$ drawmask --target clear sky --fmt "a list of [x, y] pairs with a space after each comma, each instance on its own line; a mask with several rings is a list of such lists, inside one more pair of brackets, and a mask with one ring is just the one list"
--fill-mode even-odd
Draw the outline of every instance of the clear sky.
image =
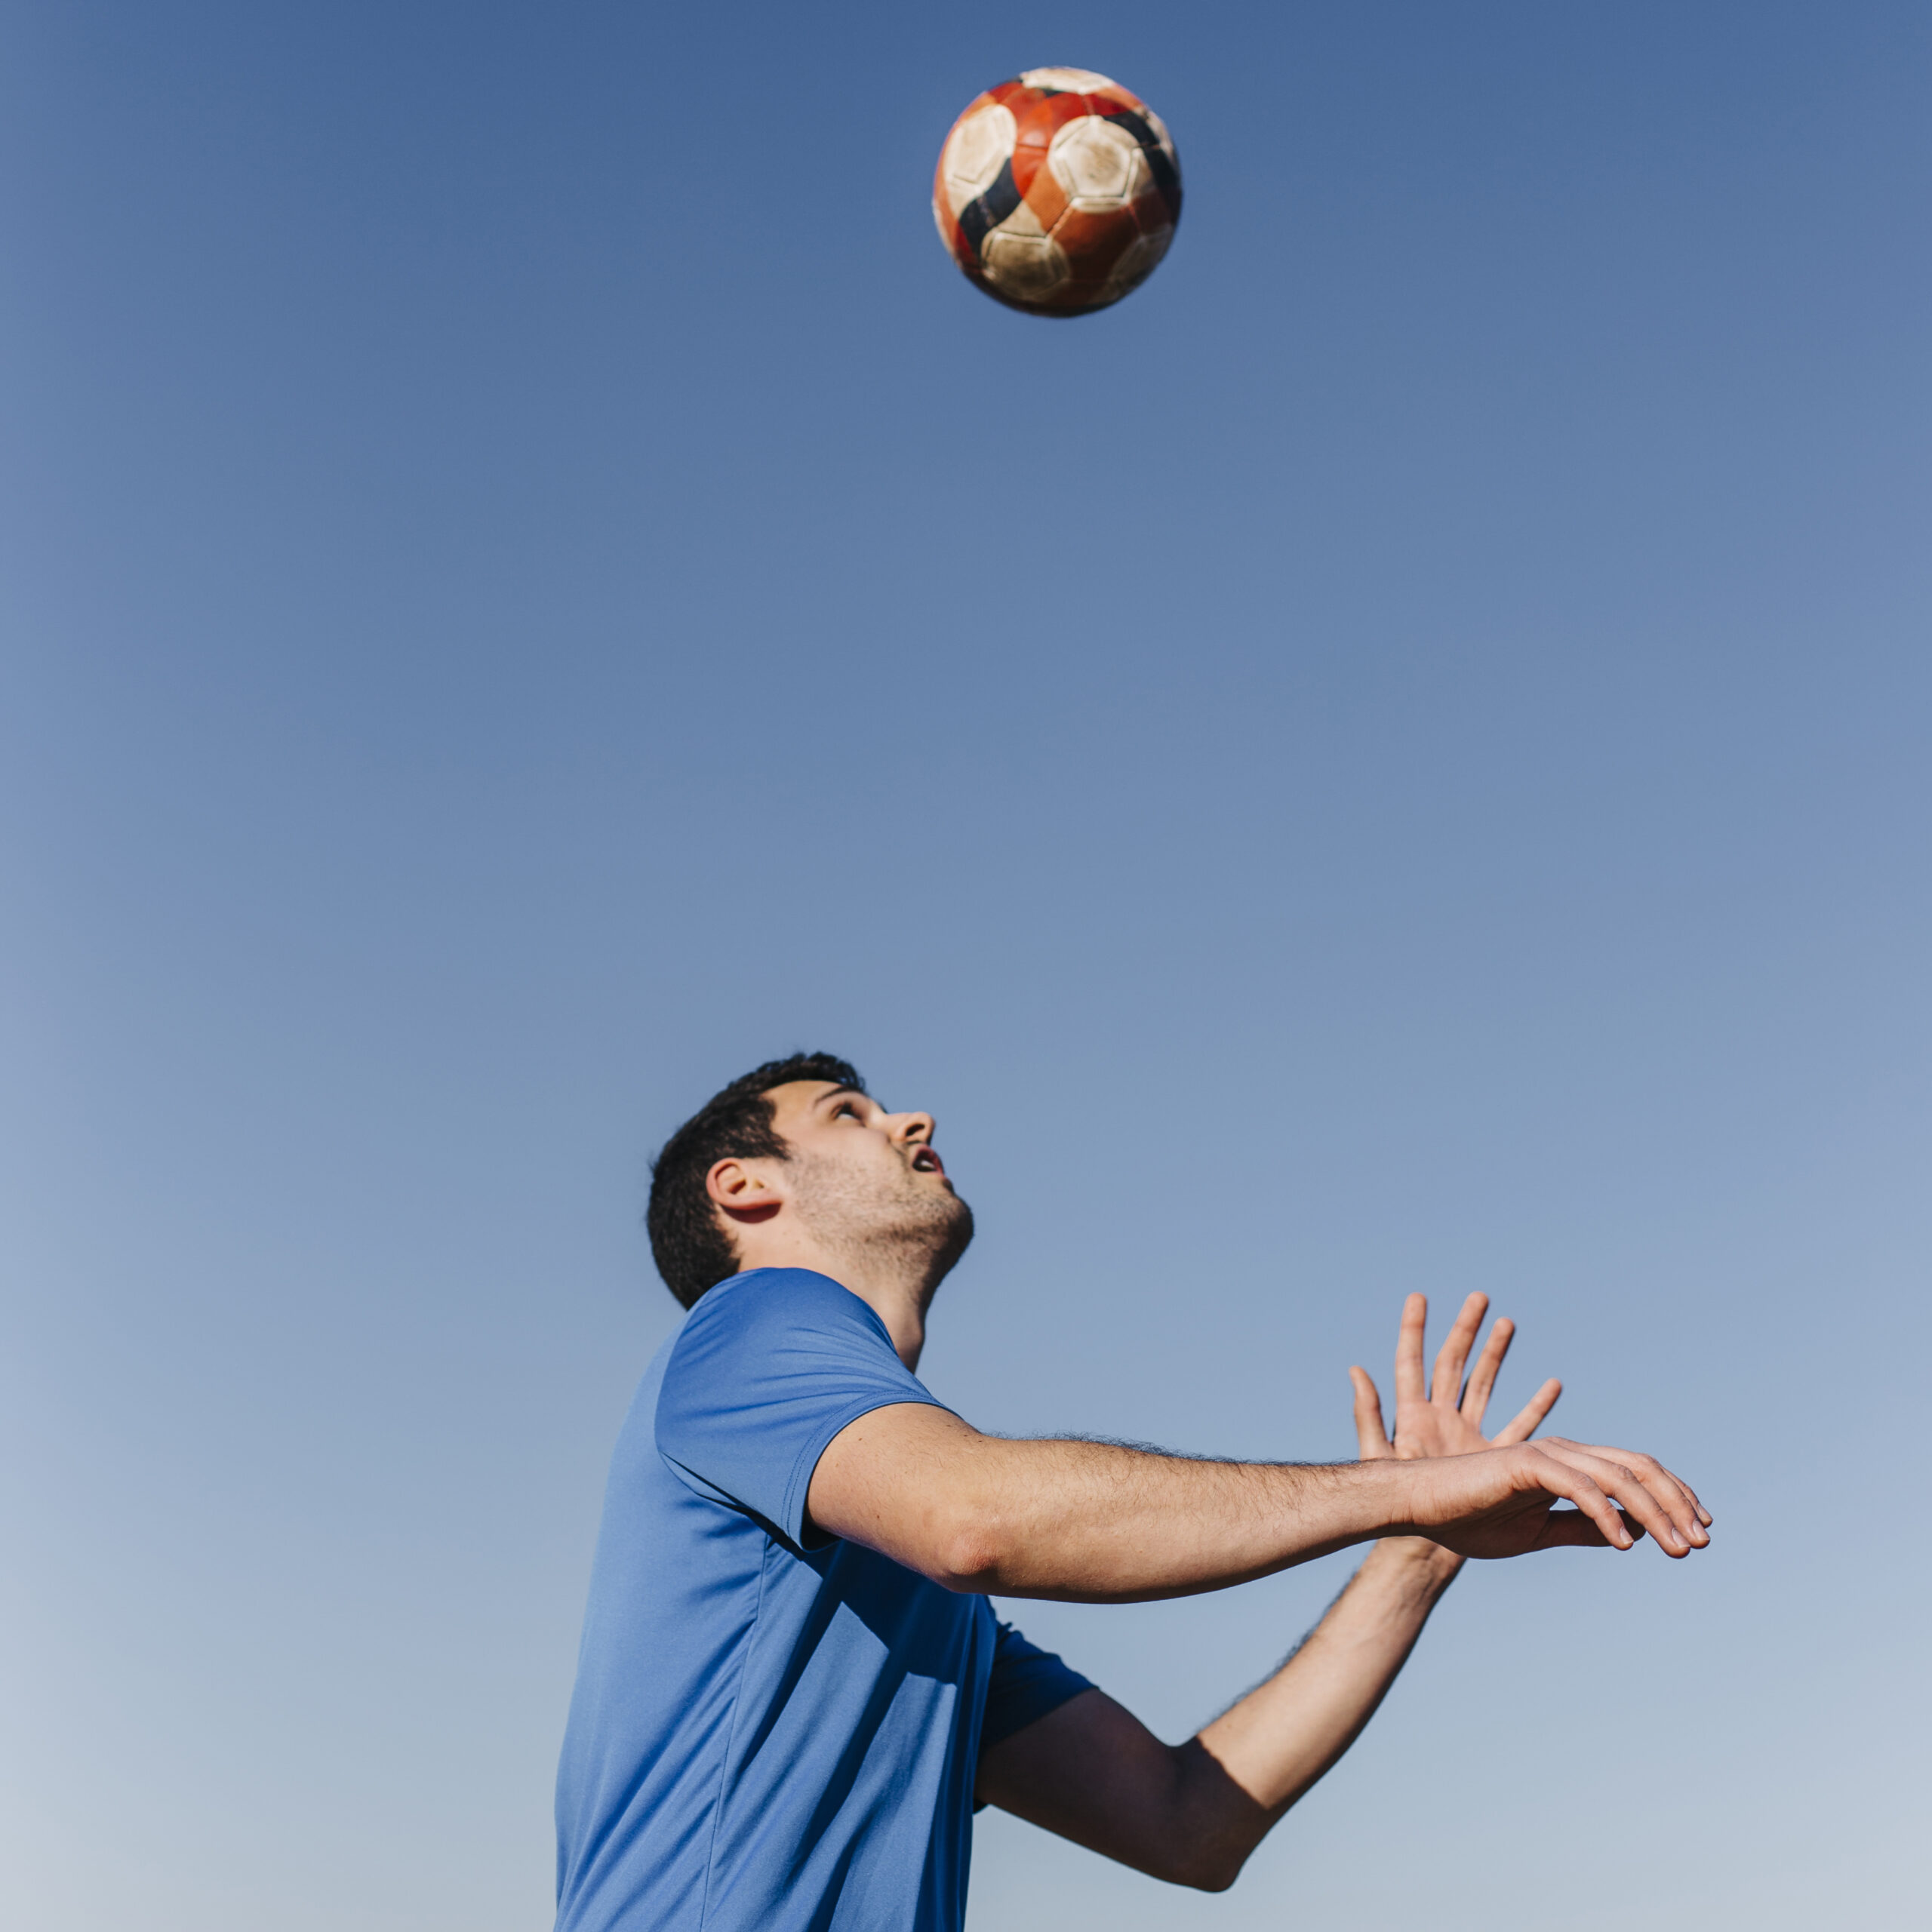
[[[983, 1234], [939, 1304], [924, 1378], [976, 1423], [1272, 1457], [1349, 1455], [1347, 1364], [1385, 1371], [1401, 1295], [1488, 1291], [1523, 1324], [1504, 1399], [1561, 1374], [1564, 1432], [1653, 1448], [1695, 1480], [1718, 1518], [1707, 1555], [1567, 1552], [1466, 1575], [1366, 1740], [1219, 1900], [1175, 1893], [989, 1814], [974, 1879], [983, 1929], [1792, 1927], [1908, 1923], [1927, 1898], [1924, 1429], [1932, 1213], [1932, 26], [1922, 5], [1407, 4], [840, 7], [16, 0], [2, 9], [0, 849], [5, 1349], [0, 1358], [0, 1918], [49, 1932], [538, 1932], [549, 1923], [549, 1797], [605, 1461], [632, 1385], [674, 1318], [638, 1226], [649, 1153], [713, 1087], [771, 1053], [820, 1047], [854, 1057], [889, 1105], [927, 1106]], [[1047, 324], [999, 309], [949, 265], [926, 207], [940, 139], [977, 90], [1039, 63], [1094, 66], [1143, 94], [1175, 133], [1189, 200], [1168, 262], [1116, 311]], [[1018, 1621], [1174, 1737], [1266, 1672], [1341, 1583], [1337, 1558], [1217, 1598], [1134, 1610], [1019, 1606]]]

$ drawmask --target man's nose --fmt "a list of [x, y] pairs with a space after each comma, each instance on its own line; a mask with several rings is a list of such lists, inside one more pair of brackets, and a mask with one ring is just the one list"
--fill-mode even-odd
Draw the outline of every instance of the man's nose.
[[936, 1121], [931, 1115], [922, 1112], [912, 1112], [893, 1116], [892, 1129], [895, 1137], [911, 1143], [931, 1143], [936, 1129]]

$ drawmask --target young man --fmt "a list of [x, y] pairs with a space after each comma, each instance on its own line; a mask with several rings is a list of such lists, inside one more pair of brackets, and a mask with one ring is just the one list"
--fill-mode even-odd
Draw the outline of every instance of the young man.
[[[963, 1919], [974, 1806], [989, 1802], [1161, 1878], [1222, 1890], [1269, 1828], [1345, 1750], [1371, 1715], [1462, 1561], [1583, 1543], [1628, 1549], [1645, 1531], [1675, 1558], [1706, 1543], [1710, 1518], [1688, 1488], [1648, 1456], [1528, 1436], [1557, 1397], [1552, 1382], [1491, 1443], [1479, 1425], [1510, 1331], [1499, 1322], [1460, 1401], [1458, 1386], [1484, 1303], [1472, 1296], [1423, 1387], [1422, 1298], [1404, 1309], [1392, 1443], [1370, 1378], [1352, 1370], [1364, 1459], [1355, 1465], [1241, 1464], [1183, 1459], [1106, 1444], [983, 1436], [915, 1378], [933, 1293], [970, 1241], [973, 1221], [933, 1148], [930, 1115], [887, 1113], [842, 1060], [814, 1054], [767, 1064], [727, 1088], [672, 1137], [654, 1166], [648, 1226], [659, 1269], [690, 1315], [646, 1374], [615, 1453], [558, 1785], [560, 1932], [956, 1932]], [[1364, 1542], [1373, 1550], [1312, 1635], [1277, 1674], [1183, 1745], [1163, 1745], [1117, 1703], [993, 1617], [986, 1595], [1132, 1601], [1222, 1589]]]

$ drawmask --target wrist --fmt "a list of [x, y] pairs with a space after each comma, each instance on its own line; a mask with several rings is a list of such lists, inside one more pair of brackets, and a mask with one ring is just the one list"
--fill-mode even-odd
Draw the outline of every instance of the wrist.
[[1426, 1521], [1431, 1513], [1429, 1460], [1392, 1456], [1355, 1465], [1367, 1478], [1368, 1486], [1361, 1503], [1365, 1537], [1386, 1540], [1426, 1534]]
[[1364, 1567], [1371, 1564], [1390, 1579], [1433, 1598], [1444, 1591], [1461, 1570], [1466, 1558], [1421, 1535], [1408, 1534], [1385, 1537], [1378, 1541]]

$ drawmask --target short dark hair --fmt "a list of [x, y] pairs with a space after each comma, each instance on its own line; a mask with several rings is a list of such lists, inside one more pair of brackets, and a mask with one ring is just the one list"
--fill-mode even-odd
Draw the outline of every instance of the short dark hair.
[[790, 1150], [774, 1127], [771, 1089], [794, 1081], [824, 1081], [865, 1093], [864, 1081], [848, 1061], [826, 1053], [801, 1053], [763, 1063], [723, 1088], [672, 1134], [652, 1163], [647, 1226], [655, 1264], [675, 1298], [689, 1309], [711, 1287], [741, 1271], [735, 1244], [708, 1197], [706, 1176], [717, 1161], [728, 1158], [787, 1158]]

